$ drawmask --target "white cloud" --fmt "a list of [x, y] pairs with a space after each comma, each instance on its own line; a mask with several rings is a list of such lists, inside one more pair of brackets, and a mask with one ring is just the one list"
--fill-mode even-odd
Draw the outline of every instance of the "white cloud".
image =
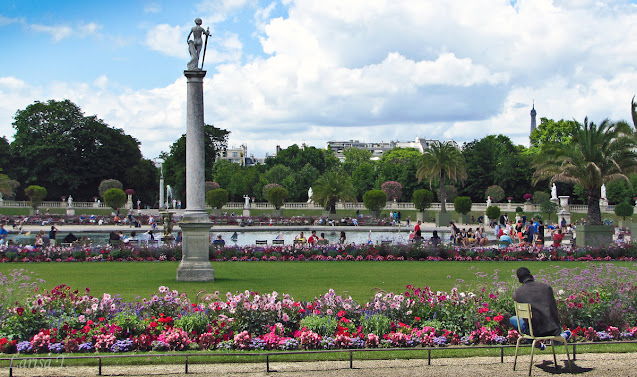
[[179, 58], [184, 58], [188, 56], [188, 50], [185, 37], [187, 34], [185, 31], [186, 29], [180, 26], [173, 26], [166, 24], [160, 24], [153, 27], [147, 32], [146, 41], [147, 46], [153, 50], [161, 52], [167, 55]]
[[0, 26], [8, 25], [13, 23], [20, 22], [20, 20], [16, 18], [10, 18], [0, 15]]
[[148, 13], [153, 14], [160, 13], [162, 9], [161, 5], [160, 5], [156, 3], [152, 2], [144, 5], [144, 13]]
[[31, 24], [30, 26], [32, 30], [45, 33], [50, 34], [54, 41], [57, 42], [72, 35], [73, 31], [71, 27], [63, 25], [53, 26], [35, 24]]
[[[461, 143], [492, 134], [505, 134], [520, 144], [527, 144], [532, 100], [540, 117], [583, 120], [586, 115], [596, 123], [605, 118], [630, 119], [629, 102], [637, 92], [636, 46], [629, 37], [637, 30], [637, 7], [620, 0], [519, 0], [512, 6], [509, 1], [364, 0], [287, 0], [260, 8], [254, 0], [202, 2], [203, 24], [217, 27], [207, 45], [205, 91], [206, 122], [231, 131], [230, 144], [248, 143], [249, 152], [259, 156], [274, 152], [274, 146], [301, 143], [323, 147], [328, 140], [355, 139], [369, 141], [412, 140], [417, 136], [444, 140], [452, 138]], [[89, 83], [54, 83], [35, 86], [13, 77], [0, 78], [0, 124], [36, 98], [68, 98], [77, 102], [87, 114], [95, 114], [141, 140], [144, 156], [154, 157], [185, 132], [185, 82], [177, 72], [173, 84], [149, 90], [121, 89], [108, 72]], [[151, 49], [187, 61], [186, 35], [193, 23], [177, 26], [163, 24], [150, 28], [145, 41]], [[247, 23], [255, 28], [249, 32], [225, 31], [216, 23], [245, 6], [254, 8], [254, 16]], [[244, 42], [257, 34], [264, 54], [244, 58]], [[272, 18], [277, 6], [288, 6], [286, 18]]]

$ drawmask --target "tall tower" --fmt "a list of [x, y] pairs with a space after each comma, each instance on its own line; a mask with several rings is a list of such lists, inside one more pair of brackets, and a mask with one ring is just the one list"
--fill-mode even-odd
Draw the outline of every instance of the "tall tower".
[[536, 129], [536, 111], [534, 108], [534, 100], [533, 102], [533, 106], [531, 112], [530, 111], [531, 119], [530, 134], [531, 136], [532, 132]]

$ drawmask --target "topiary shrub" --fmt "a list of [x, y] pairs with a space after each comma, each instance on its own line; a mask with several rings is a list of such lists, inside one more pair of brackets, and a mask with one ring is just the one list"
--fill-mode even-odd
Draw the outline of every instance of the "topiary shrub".
[[626, 217], [629, 217], [633, 215], [634, 211], [634, 207], [625, 201], [618, 203], [615, 207], [614, 211], [615, 215], [622, 217], [624, 222], [626, 219]]
[[115, 211], [116, 211], [120, 208], [126, 203], [127, 197], [126, 193], [122, 189], [116, 188], [109, 188], [104, 194], [104, 199], [105, 203]]
[[366, 208], [374, 213], [374, 217], [380, 217], [380, 212], [386, 205], [388, 197], [384, 190], [368, 190], [363, 196], [363, 202]]
[[464, 215], [467, 215], [471, 210], [472, 206], [472, 202], [470, 198], [466, 196], [459, 196], [454, 199], [454, 205], [455, 211]]
[[486, 214], [488, 218], [492, 220], [499, 219], [501, 212], [500, 208], [497, 206], [489, 206], [486, 211]]
[[276, 210], [280, 210], [281, 207], [285, 201], [288, 197], [288, 190], [278, 185], [277, 186], [270, 188], [266, 191], [266, 198], [270, 204], [274, 206]]
[[106, 179], [101, 181], [98, 187], [98, 193], [100, 197], [104, 199], [105, 192], [109, 190], [109, 189], [114, 188], [123, 189], [123, 186], [121, 182], [115, 179]]
[[38, 207], [42, 202], [47, 195], [47, 190], [43, 187], [36, 185], [31, 185], [25, 189], [25, 195], [29, 198], [31, 207], [36, 211]]
[[221, 188], [217, 188], [206, 192], [206, 204], [213, 208], [220, 209], [228, 202], [229, 198], [229, 194], [227, 190]]
[[412, 197], [412, 203], [414, 204], [415, 208], [422, 212], [426, 209], [430, 207], [433, 201], [434, 197], [433, 192], [425, 189], [420, 189], [413, 192]]

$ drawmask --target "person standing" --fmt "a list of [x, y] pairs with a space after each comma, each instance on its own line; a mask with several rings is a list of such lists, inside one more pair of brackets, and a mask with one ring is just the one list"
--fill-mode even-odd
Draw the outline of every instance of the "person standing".
[[346, 238], [345, 232], [341, 230], [339, 238], [339, 243], [341, 244], [345, 244]]
[[49, 239], [52, 246], [55, 246], [56, 241], [56, 237], [58, 230], [55, 226], [52, 225], [50, 230], [49, 233]]

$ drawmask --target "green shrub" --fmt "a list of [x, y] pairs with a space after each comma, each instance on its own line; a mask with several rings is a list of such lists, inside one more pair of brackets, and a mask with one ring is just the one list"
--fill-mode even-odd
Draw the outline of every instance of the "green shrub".
[[415, 208], [422, 212], [426, 209], [430, 207], [432, 203], [434, 198], [434, 194], [430, 191], [425, 189], [420, 189], [413, 192], [412, 197], [412, 203], [414, 204]]
[[376, 217], [379, 217], [381, 209], [386, 206], [387, 200], [387, 194], [382, 190], [368, 190], [363, 196], [363, 200], [365, 207], [369, 210], [373, 212]]
[[182, 316], [176, 319], [174, 323], [174, 328], [181, 328], [189, 333], [196, 332], [197, 334], [201, 334], [207, 331], [209, 321], [208, 317], [202, 312], [199, 312], [191, 314]]
[[35, 211], [42, 202], [47, 195], [47, 190], [43, 187], [36, 185], [31, 185], [25, 189], [25, 195], [29, 198], [31, 206]]
[[310, 316], [305, 316], [300, 322], [300, 328], [306, 327], [307, 329], [317, 333], [322, 336], [333, 336], [335, 333], [338, 325], [338, 321], [332, 317]]
[[634, 207], [625, 201], [624, 201], [617, 204], [614, 209], [615, 215], [622, 217], [625, 222], [627, 216], [628, 217], [629, 217], [633, 215], [634, 211]]
[[499, 202], [504, 198], [505, 194], [504, 190], [499, 186], [497, 185], [492, 185], [487, 188], [485, 192], [485, 199], [491, 196], [495, 202]]
[[278, 186], [279, 187], [273, 187], [267, 190], [266, 194], [266, 198], [270, 204], [272, 204], [278, 211], [288, 197], [288, 190], [282, 187]]
[[471, 199], [469, 197], [465, 196], [459, 196], [454, 199], [454, 203], [455, 211], [464, 215], [465, 215], [471, 211], [472, 203]]
[[220, 188], [212, 190], [206, 192], [206, 204], [213, 208], [221, 209], [229, 200], [229, 194], [227, 190]]
[[122, 207], [126, 203], [127, 197], [126, 193], [122, 189], [114, 188], [109, 188], [104, 194], [104, 199], [105, 203], [115, 211]]
[[501, 211], [499, 207], [497, 206], [489, 206], [486, 211], [486, 214], [488, 218], [492, 220], [496, 220], [500, 217], [501, 213]]
[[379, 335], [386, 334], [390, 333], [391, 327], [391, 319], [385, 315], [379, 314], [374, 314], [372, 315], [365, 315], [361, 316], [360, 321], [361, 326], [364, 333], [374, 333], [375, 335]]

